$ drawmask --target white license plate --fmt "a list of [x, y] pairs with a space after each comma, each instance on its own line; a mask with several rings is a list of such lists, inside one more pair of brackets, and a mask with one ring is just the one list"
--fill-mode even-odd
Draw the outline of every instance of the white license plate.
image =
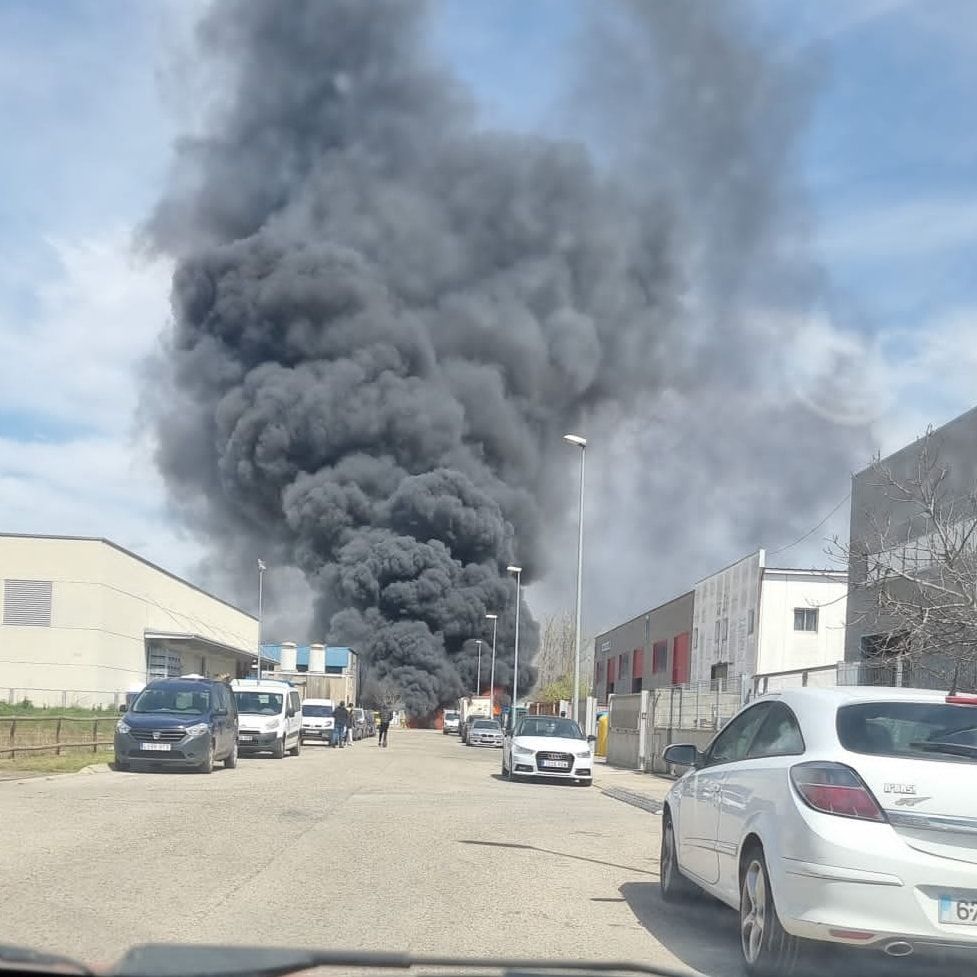
[[544, 760], [540, 762], [542, 767], [560, 769], [568, 769], [570, 765], [567, 761], [562, 761]]
[[256, 738], [251, 735], [245, 735], [241, 734], [239, 737], [239, 742], [251, 742]]
[[144, 751], [164, 752], [171, 751], [172, 747], [170, 743], [165, 743], [145, 742], [140, 744], [140, 749]]
[[956, 898], [942, 895], [939, 900], [939, 922], [961, 925], [977, 925], [977, 898]]

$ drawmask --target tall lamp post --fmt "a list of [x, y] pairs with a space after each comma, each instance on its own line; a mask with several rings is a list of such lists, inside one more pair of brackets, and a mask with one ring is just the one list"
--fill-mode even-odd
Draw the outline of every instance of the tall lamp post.
[[514, 652], [513, 678], [512, 685], [512, 702], [510, 712], [510, 726], [513, 736], [515, 731], [516, 711], [518, 680], [519, 632], [519, 620], [521, 596], [521, 580], [522, 566], [508, 565], [506, 570], [515, 576], [517, 585], [515, 615]]
[[480, 664], [481, 660], [482, 639], [476, 639], [477, 651], [477, 668], [476, 691], [476, 695], [480, 697], [481, 668]]
[[584, 501], [586, 438], [572, 433], [563, 436], [564, 441], [580, 448], [580, 473], [579, 496], [576, 598], [575, 633], [575, 650], [572, 695], [571, 700], [571, 717], [579, 722], [579, 708], [581, 645], [582, 583], [583, 549]]
[[257, 678], [260, 683], [262, 670], [262, 613], [263, 591], [263, 575], [267, 568], [260, 558], [257, 560], [258, 578], [258, 647]]
[[490, 686], [489, 690], [490, 702], [490, 718], [494, 718], [494, 673], [495, 667], [496, 645], [497, 623], [498, 615], [494, 613], [489, 613], [485, 615], [487, 620], [491, 620], [493, 624], [492, 651], [490, 674]]

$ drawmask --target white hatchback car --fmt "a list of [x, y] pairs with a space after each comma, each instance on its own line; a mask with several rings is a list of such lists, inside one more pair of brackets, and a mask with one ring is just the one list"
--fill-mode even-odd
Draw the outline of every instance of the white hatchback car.
[[576, 722], [565, 717], [533, 716], [520, 717], [513, 736], [506, 735], [503, 742], [502, 773], [507, 779], [516, 780], [523, 778], [556, 778], [573, 780], [588, 786], [592, 783], [593, 759], [590, 739], [586, 738]]
[[663, 811], [660, 882], [663, 898], [673, 900], [699, 886], [740, 912], [741, 947], [748, 973], [788, 973], [807, 939], [879, 949], [900, 957], [926, 947], [957, 947], [977, 951], [977, 696], [863, 687], [827, 689], [794, 689], [760, 698], [739, 712], [702, 752], [687, 744], [666, 747], [665, 760], [691, 769], [669, 790]]

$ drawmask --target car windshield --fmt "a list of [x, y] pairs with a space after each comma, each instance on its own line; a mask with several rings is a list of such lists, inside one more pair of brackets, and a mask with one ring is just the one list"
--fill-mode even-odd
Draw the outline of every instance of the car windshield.
[[556, 737], [576, 739], [584, 739], [583, 733], [575, 721], [563, 718], [535, 717], [523, 718], [516, 727], [516, 736], [531, 737]]
[[478, 720], [473, 725], [473, 729], [485, 730], [489, 731], [496, 730], [500, 730], [500, 726], [498, 722], [490, 720]]
[[896, 756], [935, 760], [977, 760], [977, 707], [939, 703], [886, 701], [848, 705], [838, 709], [837, 724], [838, 736], [843, 747], [854, 752], [882, 756]]
[[284, 698], [282, 694], [261, 692], [252, 690], [235, 690], [235, 697], [239, 713], [245, 714], [270, 715], [278, 715], [281, 711]]
[[333, 706], [316, 704], [302, 703], [302, 713], [304, 717], [326, 718], [333, 716]]
[[457, 720], [459, 717], [459, 712], [454, 712], [449, 711], [444, 713], [444, 720]]
[[147, 688], [138, 696], [132, 707], [132, 712], [143, 714], [204, 714], [210, 709], [210, 691], [196, 687], [178, 686], [180, 687]]

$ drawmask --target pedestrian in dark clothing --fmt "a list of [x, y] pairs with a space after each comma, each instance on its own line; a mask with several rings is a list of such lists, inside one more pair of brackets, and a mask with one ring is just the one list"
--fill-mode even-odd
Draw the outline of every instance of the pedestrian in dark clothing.
[[342, 700], [335, 710], [333, 715], [334, 721], [334, 736], [333, 745], [341, 748], [345, 748], [346, 730], [350, 718], [350, 714]]
[[388, 732], [390, 724], [392, 720], [392, 713], [388, 706], [383, 706], [380, 711], [380, 721], [378, 734], [378, 746], [384, 748], [388, 746]]

